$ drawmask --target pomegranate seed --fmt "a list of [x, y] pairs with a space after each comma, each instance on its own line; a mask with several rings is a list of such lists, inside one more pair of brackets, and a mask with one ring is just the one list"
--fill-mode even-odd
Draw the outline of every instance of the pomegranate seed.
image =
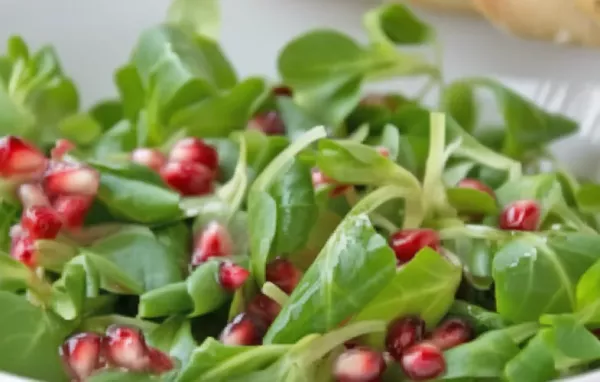
[[214, 220], [208, 224], [201, 232], [196, 241], [191, 263], [196, 266], [206, 261], [210, 258], [228, 256], [232, 255], [233, 249], [233, 243], [228, 231], [224, 226]]
[[61, 229], [62, 223], [60, 217], [52, 207], [46, 206], [35, 206], [24, 209], [21, 221], [21, 225], [29, 234], [34, 239], [55, 239]]
[[76, 147], [73, 143], [66, 139], [58, 139], [55, 144], [54, 148], [51, 151], [51, 158], [54, 160], [58, 161], [62, 160], [65, 154], [70, 151], [76, 148]]
[[[328, 177], [318, 169], [313, 169], [312, 174], [312, 183], [315, 188], [319, 188], [323, 186], [333, 185], [334, 184], [338, 184], [336, 181]], [[335, 197], [343, 194], [351, 187], [347, 185], [339, 185], [333, 189], [330, 193], [330, 197]]]
[[272, 93], [276, 96], [288, 97], [292, 97], [293, 96], [293, 92], [291, 88], [287, 86], [283, 85], [281, 85], [272, 88]]
[[60, 196], [54, 201], [53, 205], [56, 212], [62, 219], [64, 226], [69, 229], [77, 229], [82, 227], [86, 216], [92, 204], [93, 200], [91, 197], [83, 196]]
[[143, 335], [139, 329], [126, 326], [111, 325], [107, 328], [103, 343], [107, 359], [112, 365], [122, 367], [132, 371], [144, 371], [149, 365], [148, 349]]
[[0, 139], [0, 176], [22, 182], [39, 178], [43, 173], [47, 166], [47, 160], [43, 153], [33, 146], [18, 138], [13, 136], [8, 136]]
[[154, 348], [148, 348], [149, 367], [150, 371], [155, 374], [161, 374], [169, 371], [173, 369], [174, 365], [173, 360], [169, 356], [158, 349]]
[[458, 183], [457, 187], [462, 188], [472, 189], [487, 193], [488, 194], [493, 198], [495, 198], [495, 192], [489, 187], [477, 179], [465, 178]]
[[204, 195], [213, 192], [213, 182], [214, 174], [209, 168], [201, 164], [190, 162], [169, 162], [161, 169], [160, 173], [162, 178], [170, 187], [187, 196], [192, 195]]
[[258, 293], [247, 306], [247, 311], [249, 315], [253, 318], [258, 320], [266, 326], [269, 327], [281, 311], [281, 306], [276, 302], [267, 296], [261, 293]]
[[10, 255], [15, 259], [27, 266], [31, 268], [35, 268], [37, 264], [36, 259], [35, 241], [25, 233], [20, 233], [11, 238], [11, 246]]
[[63, 162], [59, 164], [53, 164], [52, 169], [46, 173], [44, 180], [44, 187], [47, 193], [52, 196], [57, 195], [76, 195], [95, 196], [98, 190], [99, 184], [99, 174], [93, 169], [74, 164], [66, 163]]
[[220, 336], [220, 340], [223, 344], [233, 346], [256, 345], [260, 344], [262, 337], [262, 332], [256, 322], [252, 320], [252, 318], [245, 313], [240, 313], [226, 326]]
[[72, 336], [67, 339], [59, 349], [59, 352], [71, 377], [76, 380], [83, 381], [102, 366], [103, 362], [102, 357], [102, 337], [97, 334], [89, 332], [84, 332]]
[[155, 149], [147, 148], [139, 148], [134, 150], [131, 154], [131, 160], [136, 163], [150, 168], [158, 172], [166, 163], [166, 157], [159, 151]]
[[36, 206], [46, 206], [51, 205], [46, 195], [40, 185], [36, 184], [23, 184], [19, 186], [17, 192], [18, 196], [24, 208], [28, 208]]
[[401, 264], [410, 261], [422, 248], [429, 247], [437, 251], [440, 251], [440, 240], [436, 231], [429, 229], [408, 229], [395, 232], [390, 239], [390, 244], [395, 253], [397, 259]]
[[387, 158], [390, 156], [390, 150], [383, 146], [379, 146], [377, 147], [376, 148], [377, 152], [381, 155]]
[[273, 111], [268, 112], [257, 115], [252, 119], [248, 123], [247, 128], [251, 130], [257, 130], [267, 135], [281, 135], [285, 134], [285, 126], [281, 118], [278, 113]]
[[194, 162], [203, 165], [214, 172], [218, 169], [218, 154], [215, 148], [205, 143], [203, 140], [195, 138], [185, 138], [176, 143], [171, 150], [169, 160], [175, 162]]
[[535, 200], [520, 200], [508, 204], [501, 213], [499, 224], [502, 229], [506, 230], [529, 231], [533, 231], [537, 230], [541, 213], [541, 207]]
[[268, 264], [266, 268], [266, 280], [271, 282], [277, 286], [288, 295], [292, 293], [302, 277], [302, 273], [293, 263], [286, 259], [278, 258]]
[[407, 316], [394, 320], [388, 327], [385, 343], [387, 350], [394, 359], [400, 360], [404, 351], [409, 347], [419, 342], [423, 339], [425, 331], [425, 322], [420, 317], [414, 316]]
[[337, 357], [333, 367], [335, 380], [338, 382], [378, 382], [386, 369], [385, 361], [381, 353], [375, 351], [365, 347], [358, 347], [345, 351]]
[[244, 268], [238, 265], [229, 262], [225, 262], [220, 265], [219, 272], [219, 282], [223, 288], [227, 290], [232, 292], [236, 290], [242, 286], [250, 275], [250, 272]]
[[420, 381], [432, 379], [437, 377], [444, 373], [446, 366], [442, 351], [434, 345], [424, 342], [412, 346], [405, 350], [404, 354], [400, 362], [400, 365], [404, 372], [411, 380]]
[[472, 338], [472, 331], [469, 325], [464, 320], [458, 319], [449, 319], [444, 322], [432, 333], [430, 342], [439, 348], [443, 351], [467, 342]]

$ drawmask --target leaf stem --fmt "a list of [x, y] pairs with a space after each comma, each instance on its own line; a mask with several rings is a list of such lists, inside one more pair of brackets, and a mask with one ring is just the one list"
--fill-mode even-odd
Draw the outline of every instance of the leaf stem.
[[507, 233], [487, 226], [479, 225], [465, 225], [458, 227], [451, 227], [443, 229], [439, 232], [440, 238], [443, 240], [451, 240], [466, 237], [474, 239], [483, 239], [495, 241], [499, 241], [507, 239], [508, 235]]
[[262, 287], [261, 291], [265, 295], [270, 298], [281, 306], [283, 306], [288, 302], [289, 296], [274, 284], [270, 282], [266, 282]]

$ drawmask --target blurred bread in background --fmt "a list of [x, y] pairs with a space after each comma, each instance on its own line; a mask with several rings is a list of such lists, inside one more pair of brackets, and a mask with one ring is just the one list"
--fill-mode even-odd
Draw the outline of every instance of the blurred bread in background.
[[477, 13], [484, 17], [499, 29], [520, 37], [543, 40], [561, 44], [571, 44], [596, 47], [600, 46], [600, 0], [406, 0], [409, 4], [442, 11], [455, 12]]

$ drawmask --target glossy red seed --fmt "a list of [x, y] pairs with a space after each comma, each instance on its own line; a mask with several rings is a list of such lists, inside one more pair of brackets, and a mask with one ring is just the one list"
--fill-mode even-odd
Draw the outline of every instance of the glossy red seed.
[[450, 319], [445, 321], [437, 328], [436, 328], [432, 334], [429, 342], [436, 346], [442, 350], [446, 350], [467, 342], [472, 339], [472, 330], [468, 323], [460, 319]]
[[425, 322], [420, 317], [414, 316], [407, 316], [394, 320], [388, 327], [385, 342], [386, 349], [395, 360], [400, 360], [404, 351], [409, 347], [419, 342], [423, 339], [425, 332]]
[[12, 242], [10, 253], [11, 257], [12, 257], [25, 265], [31, 268], [35, 268], [37, 264], [35, 244], [35, 241], [25, 233], [22, 233], [11, 238], [11, 244]]
[[103, 362], [102, 355], [102, 337], [96, 333], [84, 332], [72, 336], [67, 339], [60, 348], [59, 352], [62, 359], [68, 372], [73, 379], [82, 381], [86, 379], [96, 370], [100, 368]]
[[203, 140], [195, 138], [186, 138], [177, 142], [172, 148], [169, 156], [169, 160], [175, 162], [194, 162], [203, 165], [214, 172], [218, 169], [218, 154], [216, 150], [213, 146], [206, 144]]
[[56, 238], [62, 226], [61, 218], [53, 208], [49, 206], [34, 206], [25, 209], [22, 214], [21, 223], [22, 227], [26, 230], [33, 240], [41, 239], [52, 239]]
[[[312, 174], [312, 180], [313, 186], [317, 189], [321, 187], [339, 184], [335, 180], [331, 179], [319, 170], [317, 169], [313, 169]], [[349, 185], [339, 185], [330, 192], [330, 196], [333, 197], [339, 196], [345, 193], [350, 187]]]
[[336, 382], [379, 382], [386, 368], [385, 361], [382, 354], [368, 348], [362, 347], [357, 347], [345, 351], [336, 358], [333, 368], [333, 373]]
[[444, 373], [446, 366], [444, 357], [442, 351], [432, 344], [426, 342], [422, 343], [416, 344], [405, 350], [404, 354], [400, 362], [400, 365], [405, 374], [413, 381], [423, 381], [439, 377], [440, 375]]
[[145, 371], [149, 366], [149, 362], [148, 349], [142, 332], [136, 328], [125, 326], [112, 325], [107, 328], [103, 343], [103, 347], [108, 361], [111, 365], [125, 368], [131, 371]]
[[240, 288], [245, 282], [249, 276], [250, 272], [244, 268], [236, 264], [228, 262], [225, 262], [220, 265], [219, 272], [219, 282], [223, 288], [227, 290], [232, 292]]
[[535, 200], [520, 200], [508, 204], [502, 211], [499, 222], [500, 228], [506, 230], [529, 231], [533, 231], [537, 230], [540, 221], [541, 211], [540, 205]]
[[293, 92], [291, 88], [287, 86], [283, 85], [278, 86], [274, 87], [272, 89], [273, 94], [277, 96], [287, 97], [291, 97], [293, 96]]
[[161, 152], [156, 149], [146, 148], [136, 148], [131, 154], [131, 160], [136, 163], [150, 168], [158, 172], [165, 165], [167, 161], [165, 156]]
[[251, 317], [259, 322], [266, 327], [270, 326], [275, 319], [281, 311], [281, 306], [276, 302], [267, 296], [259, 292], [250, 302], [247, 307], [247, 312]]
[[223, 344], [233, 346], [256, 345], [260, 344], [262, 337], [262, 331], [257, 322], [254, 321], [250, 316], [245, 313], [240, 313], [226, 326], [220, 336], [220, 340]]
[[257, 130], [267, 135], [281, 135], [285, 134], [285, 126], [278, 112], [270, 111], [257, 115], [248, 122], [247, 128], [251, 130]]
[[50, 205], [50, 202], [43, 190], [41, 186], [37, 184], [26, 183], [19, 186], [17, 190], [17, 194], [24, 208], [28, 208], [36, 206], [46, 206]]
[[51, 153], [51, 158], [54, 160], [58, 161], [62, 160], [65, 154], [72, 150], [76, 148], [75, 144], [66, 139], [58, 139], [55, 144], [54, 148], [52, 148]]
[[169, 356], [158, 349], [154, 348], [148, 348], [149, 365], [149, 369], [151, 373], [158, 374], [162, 374], [171, 370], [175, 367], [172, 359]]
[[406, 229], [394, 233], [390, 238], [390, 244], [395, 253], [397, 259], [401, 264], [410, 261], [422, 248], [429, 247], [439, 252], [441, 246], [439, 236], [436, 231], [429, 229]]
[[281, 258], [277, 258], [268, 264], [266, 268], [266, 280], [274, 284], [287, 294], [291, 294], [301, 279], [303, 274], [291, 261]]
[[199, 234], [196, 239], [191, 264], [196, 266], [214, 257], [218, 257], [231, 256], [233, 253], [233, 244], [232, 239], [228, 231], [224, 226], [214, 220], [208, 224]]
[[52, 197], [60, 195], [95, 196], [98, 190], [99, 184], [99, 175], [96, 170], [76, 164], [66, 163], [53, 163], [50, 170], [45, 174], [43, 183], [46, 193]]
[[213, 186], [214, 174], [207, 166], [193, 162], [169, 162], [161, 169], [160, 174], [165, 183], [185, 196], [196, 196], [209, 194], [213, 192]]
[[0, 139], [0, 177], [6, 178], [20, 182], [24, 182], [39, 179], [47, 167], [47, 160], [43, 153], [33, 146], [18, 138], [13, 136], [7, 136]]
[[495, 198], [495, 194], [493, 190], [488, 186], [476, 179], [466, 178], [462, 180], [457, 184], [457, 187], [461, 188], [465, 188], [472, 189], [487, 193], [488, 194], [494, 198]]
[[69, 229], [77, 229], [83, 226], [86, 216], [92, 204], [93, 200], [91, 197], [83, 196], [60, 196], [54, 201], [53, 206], [55, 211], [61, 218], [65, 227]]

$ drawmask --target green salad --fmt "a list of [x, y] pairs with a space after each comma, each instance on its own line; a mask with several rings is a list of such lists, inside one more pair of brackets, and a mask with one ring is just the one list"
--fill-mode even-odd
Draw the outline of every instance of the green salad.
[[[207, 1], [175, 0], [164, 23], [142, 32], [128, 61], [113, 74], [118, 96], [81, 111], [77, 90], [50, 46], [31, 52], [21, 37], [11, 37], [0, 61], [0, 371], [43, 381], [303, 382], [474, 381], [544, 382], [582, 373], [600, 366], [600, 185], [573, 175], [552, 158], [547, 145], [578, 130], [575, 121], [546, 111], [490, 78], [466, 78], [451, 82], [444, 81], [435, 31], [401, 4], [383, 5], [364, 14], [365, 43], [330, 29], [312, 30], [287, 43], [276, 58], [280, 77], [275, 82], [261, 77], [239, 78], [217, 42], [218, 6]], [[424, 83], [420, 94], [365, 92], [368, 82], [417, 77]], [[481, 91], [494, 97], [500, 123], [489, 126], [479, 118]]]

